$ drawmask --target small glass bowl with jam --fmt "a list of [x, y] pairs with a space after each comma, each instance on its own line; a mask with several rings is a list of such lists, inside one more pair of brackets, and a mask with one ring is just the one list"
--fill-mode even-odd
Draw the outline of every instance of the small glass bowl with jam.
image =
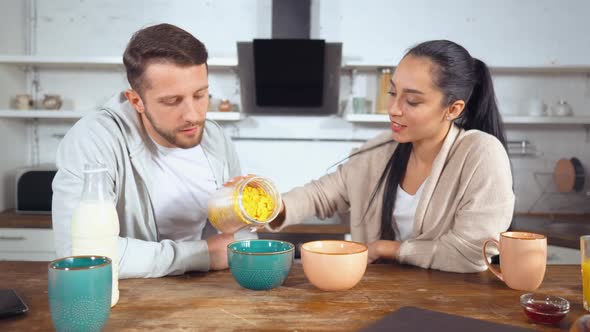
[[536, 323], [547, 324], [555, 324], [562, 320], [566, 316], [570, 309], [570, 305], [569, 301], [561, 297], [534, 293], [525, 293], [520, 298], [520, 303], [527, 317]]

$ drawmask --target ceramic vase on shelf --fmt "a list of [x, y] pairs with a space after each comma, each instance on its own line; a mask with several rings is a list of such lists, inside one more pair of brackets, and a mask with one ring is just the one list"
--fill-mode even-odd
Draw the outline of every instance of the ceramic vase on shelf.
[[563, 99], [560, 99], [551, 109], [551, 114], [554, 116], [573, 116], [573, 110], [570, 104], [566, 103], [568, 102]]
[[42, 105], [44, 109], [49, 110], [56, 110], [60, 109], [63, 103], [63, 101], [60, 95], [54, 94], [46, 94], [43, 99], [42, 101]]

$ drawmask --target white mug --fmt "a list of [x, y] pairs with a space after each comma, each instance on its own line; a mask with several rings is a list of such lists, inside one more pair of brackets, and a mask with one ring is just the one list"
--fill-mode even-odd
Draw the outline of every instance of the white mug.
[[367, 103], [367, 99], [363, 97], [353, 97], [352, 100], [353, 109], [353, 113], [358, 114], [363, 114], [367, 113], [367, 108], [368, 110]]
[[547, 105], [540, 99], [538, 98], [534, 98], [529, 100], [528, 105], [528, 114], [532, 116], [546, 116], [547, 114]]

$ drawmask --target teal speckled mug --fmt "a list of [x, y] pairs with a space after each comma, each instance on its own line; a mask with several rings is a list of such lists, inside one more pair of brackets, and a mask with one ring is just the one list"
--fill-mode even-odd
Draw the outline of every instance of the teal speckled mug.
[[228, 245], [228, 262], [230, 271], [234, 278], [242, 287], [254, 290], [268, 290], [282, 285], [286, 279], [290, 271], [294, 257], [294, 245], [288, 242], [275, 240], [255, 239], [250, 240], [242, 240], [234, 242]]
[[50, 308], [52, 320], [57, 331], [100, 331], [107, 321], [110, 313], [112, 278], [112, 262], [108, 257], [100, 256], [76, 256], [63, 258], [53, 261], [49, 265], [48, 287]]

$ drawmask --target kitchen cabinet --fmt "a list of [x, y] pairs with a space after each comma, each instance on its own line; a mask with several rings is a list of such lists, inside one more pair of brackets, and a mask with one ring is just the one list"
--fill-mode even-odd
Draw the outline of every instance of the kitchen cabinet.
[[55, 251], [53, 229], [12, 228], [0, 228], [0, 260], [21, 261], [50, 261], [55, 259]]
[[55, 260], [54, 232], [51, 228], [51, 216], [40, 214], [17, 214], [12, 210], [8, 210], [0, 213], [0, 260], [44, 261]]

